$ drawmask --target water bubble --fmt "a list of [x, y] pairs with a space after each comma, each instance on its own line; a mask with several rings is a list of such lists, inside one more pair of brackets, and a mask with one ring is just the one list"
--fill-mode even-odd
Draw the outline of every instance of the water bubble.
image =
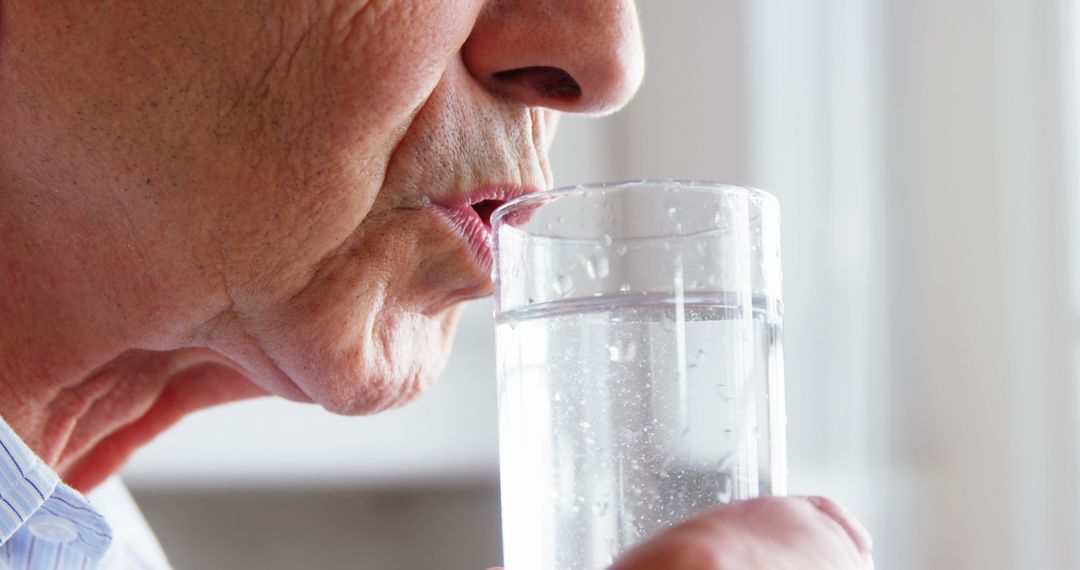
[[585, 262], [586, 271], [590, 278], [595, 279], [608, 277], [610, 271], [609, 262], [607, 257], [601, 254], [590, 258]]
[[658, 472], [658, 478], [662, 480], [670, 479], [671, 475], [670, 470], [671, 459], [668, 459], [663, 462]]

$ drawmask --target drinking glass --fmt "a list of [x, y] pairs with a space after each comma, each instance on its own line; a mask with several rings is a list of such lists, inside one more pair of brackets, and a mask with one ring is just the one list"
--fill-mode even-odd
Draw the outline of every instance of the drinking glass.
[[493, 216], [504, 562], [507, 570], [597, 570], [611, 564], [617, 556], [665, 528], [710, 507], [755, 496], [785, 494], [786, 464], [781, 327], [779, 215], [777, 199], [760, 190], [700, 181], [647, 180], [582, 186], [530, 194], [502, 206]]

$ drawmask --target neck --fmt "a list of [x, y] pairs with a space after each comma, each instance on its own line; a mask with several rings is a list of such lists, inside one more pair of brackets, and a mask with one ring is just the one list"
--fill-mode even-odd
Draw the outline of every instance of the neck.
[[[122, 235], [75, 221], [62, 228], [46, 228], [26, 220], [48, 219], [30, 215], [34, 208], [21, 208], [11, 192], [0, 192], [5, 201], [0, 211], [0, 415], [39, 457], [76, 488], [87, 491], [118, 470], [134, 451], [188, 413], [209, 406], [262, 394], [239, 366], [211, 350], [197, 347], [197, 328], [220, 313], [220, 297], [208, 291], [185, 299], [173, 294], [176, 275], [166, 276], [147, 272], [139, 254], [120, 259], [98, 252], [119, 251], [101, 246], [108, 240], [122, 239]], [[190, 317], [186, 323], [167, 317], [180, 312]], [[53, 210], [53, 219], [65, 219]]]

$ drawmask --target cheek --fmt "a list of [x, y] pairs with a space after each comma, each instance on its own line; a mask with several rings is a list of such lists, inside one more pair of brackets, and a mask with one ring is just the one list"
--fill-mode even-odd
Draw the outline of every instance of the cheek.
[[409, 401], [438, 378], [448, 354], [457, 314], [453, 289], [439, 276], [459, 276], [467, 255], [431, 212], [411, 210], [385, 213], [368, 219], [342, 249], [319, 263], [308, 283], [296, 294], [245, 316], [246, 332], [284, 375], [311, 399], [330, 410], [345, 414], [371, 413]]

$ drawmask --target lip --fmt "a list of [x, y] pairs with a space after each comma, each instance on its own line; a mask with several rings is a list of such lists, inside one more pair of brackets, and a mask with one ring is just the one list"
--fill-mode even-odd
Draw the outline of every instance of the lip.
[[473, 206], [484, 201], [496, 201], [504, 203], [519, 197], [536, 192], [533, 188], [511, 185], [494, 185], [482, 187], [470, 192], [457, 194], [447, 199], [439, 200], [432, 199], [432, 203], [442, 218], [458, 235], [464, 244], [474, 265], [481, 274], [489, 278], [493, 268], [492, 231], [490, 224], [490, 215], [486, 222]]

